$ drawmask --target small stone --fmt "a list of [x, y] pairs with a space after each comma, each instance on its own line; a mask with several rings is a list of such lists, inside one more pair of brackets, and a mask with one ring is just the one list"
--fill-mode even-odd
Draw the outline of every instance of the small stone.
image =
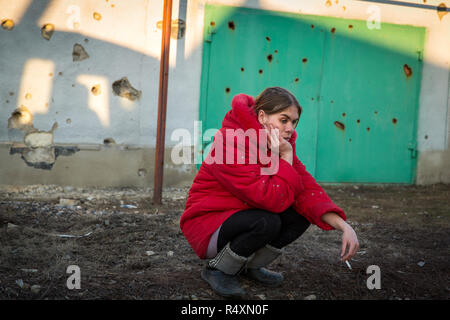
[[77, 201], [72, 199], [68, 199], [60, 198], [59, 205], [62, 206], [75, 206], [77, 203]]
[[25, 287], [24, 286], [23, 280], [21, 279], [19, 279], [15, 281], [17, 285], [21, 288]]
[[167, 256], [172, 257], [174, 254], [174, 252], [172, 251], [168, 251], [167, 254]]
[[304, 298], [304, 300], [316, 300], [317, 299], [316, 295], [312, 294], [313, 295], [309, 295]]
[[31, 287], [31, 292], [35, 294], [38, 294], [40, 292], [41, 288], [41, 286], [39, 285], [34, 285], [32, 286]]
[[150, 250], [151, 251], [146, 251], [146, 255], [150, 256], [155, 254], [155, 252]]

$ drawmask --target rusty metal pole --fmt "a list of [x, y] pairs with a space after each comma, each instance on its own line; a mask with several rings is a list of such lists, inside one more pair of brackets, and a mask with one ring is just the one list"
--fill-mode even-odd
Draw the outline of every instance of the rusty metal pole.
[[157, 137], [155, 155], [154, 189], [153, 200], [154, 204], [161, 204], [162, 196], [163, 175], [164, 165], [165, 134], [166, 124], [167, 97], [168, 85], [169, 61], [170, 40], [171, 28], [172, 0], [164, 0], [162, 38], [161, 51], [160, 72], [158, 106]]

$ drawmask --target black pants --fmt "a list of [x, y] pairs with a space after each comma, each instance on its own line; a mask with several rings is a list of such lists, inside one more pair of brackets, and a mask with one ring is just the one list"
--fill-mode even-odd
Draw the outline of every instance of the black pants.
[[276, 248], [281, 249], [295, 240], [303, 234], [310, 225], [309, 221], [298, 213], [294, 209], [290, 208], [281, 213], [274, 213], [259, 209], [244, 210], [234, 214], [225, 221], [222, 225], [218, 236], [217, 245], [218, 253], [229, 241], [231, 250], [241, 256], [248, 257], [259, 249], [268, 244]]

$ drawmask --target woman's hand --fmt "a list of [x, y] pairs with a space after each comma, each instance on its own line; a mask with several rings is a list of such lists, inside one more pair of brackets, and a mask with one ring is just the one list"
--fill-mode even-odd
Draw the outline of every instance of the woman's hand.
[[355, 232], [351, 226], [347, 224], [346, 225], [343, 230], [342, 239], [341, 256], [341, 260], [344, 261], [351, 259], [356, 253], [359, 247], [359, 243]]
[[351, 226], [347, 223], [337, 214], [333, 212], [328, 212], [323, 215], [321, 219], [325, 222], [334, 228], [339, 230], [343, 232], [342, 236], [341, 260], [344, 261], [351, 259], [356, 253], [359, 247], [359, 243], [355, 232]]
[[269, 125], [264, 125], [268, 135], [267, 140], [268, 138], [268, 148], [273, 152], [277, 153], [278, 148], [278, 153], [280, 157], [292, 165], [293, 157], [293, 152], [292, 145], [286, 140], [280, 136], [278, 129], [273, 127], [270, 123]]

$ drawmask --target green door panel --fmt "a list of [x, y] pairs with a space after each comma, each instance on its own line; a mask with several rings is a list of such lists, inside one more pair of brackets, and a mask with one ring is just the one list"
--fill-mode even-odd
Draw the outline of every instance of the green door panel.
[[[296, 96], [304, 110], [297, 129], [297, 155], [312, 175], [320, 182], [372, 182], [413, 183], [415, 178], [416, 154], [416, 126], [422, 64], [425, 28], [381, 23], [381, 29], [369, 29], [364, 21], [295, 14], [206, 4], [205, 13], [200, 110], [203, 132], [212, 128], [219, 128], [235, 94], [244, 93], [255, 96], [268, 86], [279, 86], [288, 89]], [[206, 147], [210, 141], [204, 140], [202, 146]]]
[[334, 20], [332, 24], [335, 30], [327, 29], [326, 52], [323, 71], [317, 153], [317, 176], [318, 181], [336, 182], [414, 183], [415, 174], [415, 150], [409, 150], [416, 142], [416, 125], [422, 64], [418, 52], [422, 51], [424, 40], [423, 28], [382, 24], [381, 29], [368, 30], [364, 21], [352, 21], [350, 29], [348, 21]]

